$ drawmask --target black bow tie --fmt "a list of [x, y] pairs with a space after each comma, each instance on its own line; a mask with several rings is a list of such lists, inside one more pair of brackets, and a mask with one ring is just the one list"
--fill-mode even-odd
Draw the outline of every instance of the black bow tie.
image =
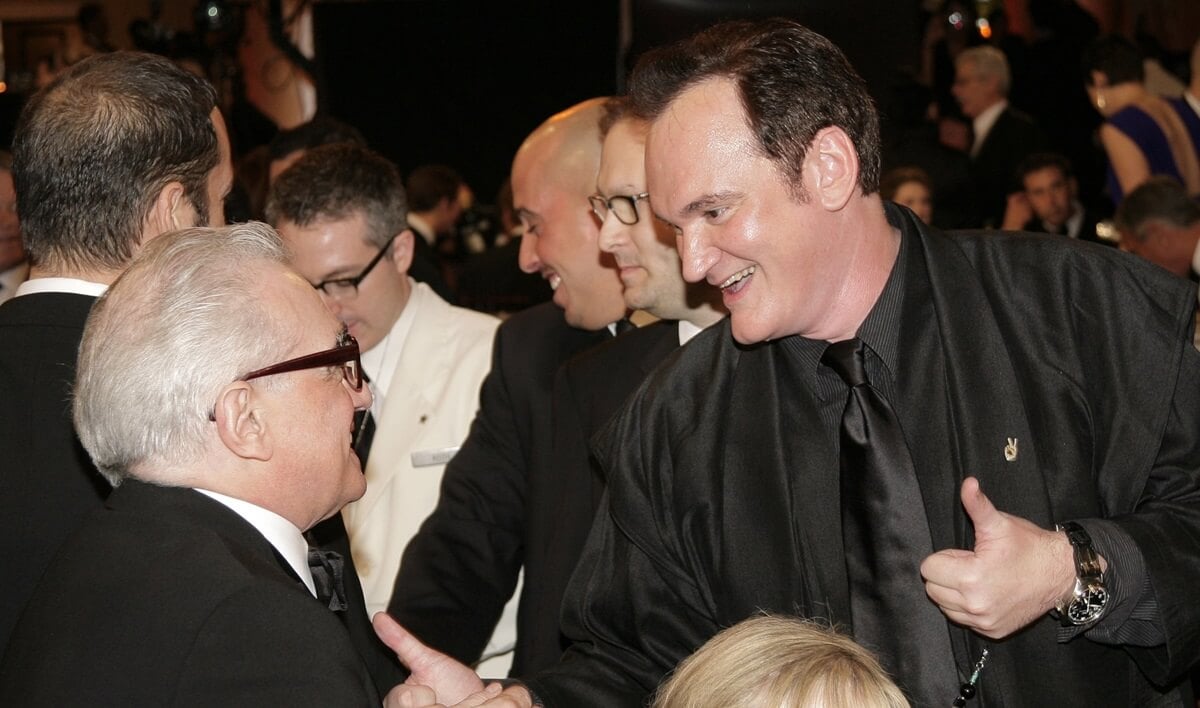
[[346, 595], [344, 585], [344, 561], [341, 555], [336, 552], [310, 548], [308, 552], [308, 561], [316, 589], [317, 599], [328, 606], [331, 611], [343, 611], [347, 609]]

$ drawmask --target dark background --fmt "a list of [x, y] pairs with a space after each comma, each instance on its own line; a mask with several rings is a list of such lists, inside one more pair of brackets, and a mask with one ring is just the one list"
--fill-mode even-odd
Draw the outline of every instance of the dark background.
[[917, 0], [831, 0], [736, 2], [725, 0], [630, 0], [623, 23], [621, 2], [516, 0], [502, 3], [473, 0], [396, 0], [368, 2], [320, 2], [313, 9], [320, 109], [361, 128], [371, 145], [395, 161], [404, 173], [421, 164], [437, 161], [458, 168], [484, 202], [490, 202], [523, 138], [547, 117], [581, 100], [619, 91], [627, 68], [647, 48], [688, 35], [719, 20], [734, 17], [792, 16], [830, 38], [846, 52], [880, 101], [899, 70], [915, 68], [920, 29]]

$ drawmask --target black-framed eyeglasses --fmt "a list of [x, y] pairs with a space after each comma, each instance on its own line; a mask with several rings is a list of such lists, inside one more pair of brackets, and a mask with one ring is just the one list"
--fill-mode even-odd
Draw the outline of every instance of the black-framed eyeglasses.
[[313, 285], [315, 289], [321, 290], [331, 297], [338, 299], [353, 297], [357, 295], [359, 285], [375, 267], [384, 256], [399, 234], [392, 236], [373, 258], [356, 277], [329, 279]]
[[[235, 381], [247, 381], [268, 376], [316, 368], [340, 365], [345, 382], [356, 392], [362, 390], [363, 378], [359, 346], [355, 338], [346, 331], [339, 334], [337, 344], [334, 348], [294, 358], [252, 371], [235, 379]], [[209, 414], [209, 421], [215, 421], [215, 410]]]
[[588, 197], [593, 212], [602, 224], [606, 220], [607, 214], [611, 211], [622, 224], [629, 225], [638, 224], [639, 218], [637, 207], [638, 202], [649, 197], [648, 191], [635, 195], [615, 195], [607, 199], [599, 194], [594, 194]]

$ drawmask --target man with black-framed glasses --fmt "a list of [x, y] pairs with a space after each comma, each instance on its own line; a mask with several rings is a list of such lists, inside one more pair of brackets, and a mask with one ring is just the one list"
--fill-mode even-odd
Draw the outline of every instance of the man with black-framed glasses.
[[[369, 412], [356, 424], [352, 439], [363, 463], [368, 490], [362, 500], [347, 506], [342, 515], [370, 614], [386, 608], [404, 547], [437, 503], [443, 468], [463, 441], [479, 404], [480, 384], [490, 368], [492, 342], [498, 319], [448, 304], [427, 285], [408, 276], [414, 252], [414, 235], [407, 225], [406, 195], [397, 171], [388, 160], [364, 147], [337, 143], [311, 149], [273, 182], [266, 211], [291, 251], [291, 265], [308, 281], [361, 347], [364, 372], [375, 398]], [[336, 518], [319, 535], [340, 533]]]

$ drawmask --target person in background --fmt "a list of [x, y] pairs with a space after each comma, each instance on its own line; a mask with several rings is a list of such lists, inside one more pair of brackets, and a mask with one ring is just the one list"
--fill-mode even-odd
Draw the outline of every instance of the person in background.
[[320, 114], [298, 126], [278, 132], [268, 145], [269, 160], [268, 171], [268, 184], [273, 183], [275, 179], [303, 155], [306, 150], [322, 145], [346, 142], [363, 146], [367, 144], [361, 132], [356, 128], [326, 115]]
[[1078, 185], [1068, 158], [1056, 153], [1036, 153], [1026, 158], [1016, 169], [1023, 190], [1009, 196], [1004, 220], [1001, 226], [1002, 230], [1038, 232], [1101, 243], [1112, 246], [1117, 244], [1098, 236], [1096, 227], [1099, 220], [1085, 208], [1078, 198]]
[[11, 298], [19, 285], [28, 278], [29, 266], [22, 239], [12, 172], [12, 155], [6, 151], [0, 151], [0, 304]]
[[1146, 259], [1177, 276], [1194, 280], [1200, 275], [1200, 205], [1186, 194], [1183, 187], [1177, 181], [1165, 176], [1151, 177], [1127, 196], [1115, 214], [1114, 221], [1121, 235], [1120, 243], [1121, 249]]
[[973, 141], [969, 150], [971, 178], [975, 189], [976, 225], [993, 228], [1001, 223], [1008, 195], [1019, 188], [1015, 181], [1015, 168], [1025, 156], [1047, 148], [1047, 137], [1031, 117], [1011, 106], [1007, 100], [1011, 85], [1011, 75], [1006, 57], [998, 48], [984, 45], [963, 50], [956, 59], [953, 92], [965, 115], [972, 120]]
[[1086, 89], [1092, 104], [1106, 120], [1100, 129], [1100, 139], [1109, 161], [1107, 187], [1114, 206], [1119, 206], [1124, 196], [1154, 175], [1166, 175], [1179, 181], [1191, 196], [1200, 195], [1200, 154], [1178, 112], [1164, 99], [1152, 93], [1143, 85], [1144, 67], [1141, 54], [1135, 45], [1117, 34], [1095, 39], [1083, 56]]
[[878, 708], [908, 708], [909, 704], [903, 693], [868, 651], [832, 628], [795, 617], [766, 615], [749, 618], [720, 632], [680, 664], [656, 693], [652, 708]]
[[881, 179], [880, 192], [882, 198], [909, 208], [920, 219], [927, 224], [932, 223], [934, 198], [931, 181], [924, 171], [915, 167], [898, 167], [886, 173]]

